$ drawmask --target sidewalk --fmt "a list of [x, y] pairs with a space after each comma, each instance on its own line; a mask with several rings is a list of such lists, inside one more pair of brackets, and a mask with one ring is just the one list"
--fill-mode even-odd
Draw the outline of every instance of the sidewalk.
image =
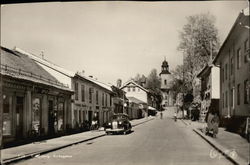
[[206, 123], [201, 123], [197, 121], [183, 120], [182, 120], [184, 124], [185, 124], [189, 127], [211, 145], [218, 151], [217, 154], [218, 155], [221, 153], [229, 159], [229, 160], [235, 164], [245, 165], [250, 163], [249, 162], [250, 148], [249, 144], [246, 139], [243, 138], [239, 135], [238, 134], [226, 131], [225, 128], [219, 128], [219, 133], [218, 133], [216, 138], [214, 138], [210, 136], [206, 136], [204, 133], [205, 127], [206, 127]]
[[[45, 154], [49, 152], [64, 148], [73, 145], [95, 139], [106, 135], [106, 134], [103, 129], [99, 129], [98, 131], [89, 131], [71, 135], [64, 136], [47, 140], [32, 143], [15, 147], [13, 147], [1, 150], [2, 163], [5, 164], [13, 162], [24, 159], [27, 159], [33, 157], [37, 155]], [[134, 127], [143, 123], [150, 121], [154, 119], [154, 117], [147, 117], [149, 118], [144, 118], [130, 121], [133, 127]]]

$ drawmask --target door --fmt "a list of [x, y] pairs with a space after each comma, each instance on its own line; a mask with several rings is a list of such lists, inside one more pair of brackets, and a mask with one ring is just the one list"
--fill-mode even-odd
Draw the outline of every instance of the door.
[[17, 96], [16, 99], [16, 137], [21, 138], [22, 138], [23, 134], [23, 118], [24, 102], [24, 98], [22, 97]]
[[92, 111], [88, 111], [88, 119], [91, 124], [92, 121]]
[[54, 121], [55, 123], [55, 115], [53, 109], [53, 101], [51, 100], [49, 100], [48, 109], [48, 114], [49, 112], [48, 117], [48, 129], [49, 135], [53, 135], [55, 132]]

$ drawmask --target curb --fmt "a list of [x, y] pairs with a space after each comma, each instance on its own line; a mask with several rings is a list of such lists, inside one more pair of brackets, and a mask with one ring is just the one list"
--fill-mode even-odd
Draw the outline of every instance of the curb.
[[2, 164], [4, 165], [7, 164], [12, 163], [23, 160], [28, 159], [41, 155], [51, 152], [65, 148], [71, 146], [82, 143], [88, 141], [101, 137], [106, 135], [104, 132], [103, 134], [90, 138], [83, 140], [72, 143], [57, 147], [49, 149], [44, 150], [31, 153], [30, 153], [26, 155], [19, 156], [12, 158], [10, 158], [3, 160]]
[[135, 127], [142, 124], [150, 121], [155, 119], [156, 118], [153, 118], [149, 119], [145, 121], [132, 125], [132, 127]]
[[246, 161], [242, 158], [238, 156], [237, 157], [235, 160], [230, 154], [230, 150], [224, 147], [213, 140], [206, 137], [206, 135], [205, 135], [197, 129], [192, 129], [192, 130], [208, 143], [220, 153], [227, 159], [231, 162], [236, 165], [248, 165], [247, 161]]
[[[233, 156], [230, 156], [230, 150], [217, 143], [217, 142], [212, 139], [207, 138], [206, 135], [205, 135], [199, 130], [195, 128], [192, 128], [192, 130], [208, 143], [222, 155], [228, 160], [232, 163], [236, 165], [250, 165], [250, 161], [249, 163], [242, 158], [238, 156], [237, 155], [237, 160], [231, 157]], [[183, 123], [188, 126], [189, 125], [186, 121], [182, 120]]]
[[[0, 164], [3, 164], [4, 165], [16, 162], [23, 160], [29, 159], [37, 156], [41, 155], [58, 150], [71, 146], [79, 144], [85, 142], [95, 139], [105, 136], [106, 136], [106, 133], [103, 133], [103, 134], [96, 136], [94, 136], [94, 137], [83, 140], [68, 144], [64, 145], [49, 149], [44, 150], [31, 153], [25, 155], [17, 156], [12, 158], [8, 158], [1, 161], [3, 162], [0, 162]], [[132, 127], [135, 127], [142, 124], [152, 120], [155, 118], [152, 118], [145, 121], [141, 122], [140, 122], [136, 124], [132, 125]]]

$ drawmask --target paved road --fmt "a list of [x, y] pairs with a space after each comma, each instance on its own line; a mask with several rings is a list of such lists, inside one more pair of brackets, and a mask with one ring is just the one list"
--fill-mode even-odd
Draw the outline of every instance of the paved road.
[[226, 165], [231, 164], [228, 160], [221, 156], [213, 158], [210, 157], [210, 153], [214, 149], [190, 129], [189, 129], [180, 121], [174, 122], [165, 112], [163, 120], [156, 118], [156, 119], [133, 128], [134, 132], [127, 135], [111, 135], [102, 137], [91, 141], [66, 148], [44, 155], [31, 159], [19, 162], [16, 164], [29, 165], [49, 164], [53, 165], [62, 164], [101, 165], [99, 164], [108, 165], [131, 165], [129, 164], [147, 165], [209, 165], [213, 164], [218, 165]]

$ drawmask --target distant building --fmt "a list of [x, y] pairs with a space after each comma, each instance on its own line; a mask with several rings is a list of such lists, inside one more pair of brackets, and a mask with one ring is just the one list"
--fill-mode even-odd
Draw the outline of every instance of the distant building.
[[220, 49], [214, 61], [214, 63], [220, 67], [220, 87], [221, 85], [220, 94], [221, 97], [220, 102], [220, 115], [222, 119], [228, 119], [236, 121], [233, 125], [236, 126], [238, 122], [240, 128], [240, 123], [244, 122], [246, 117], [250, 115], [250, 107], [249, 109], [250, 99], [249, 90], [250, 73], [249, 50], [249, 7], [239, 14], [235, 22], [223, 44]]
[[162, 68], [161, 71], [160, 75], [161, 81], [161, 88], [162, 98], [162, 102], [161, 104], [164, 109], [169, 106], [173, 106], [174, 105], [173, 92], [171, 89], [172, 83], [173, 78], [170, 72], [169, 71], [169, 66], [167, 61], [165, 60], [164, 60], [161, 67]]
[[153, 94], [147, 89], [146, 89], [132, 80], [130, 80], [121, 87], [126, 93], [126, 97], [131, 101], [135, 100], [130, 98], [136, 98], [136, 103], [140, 102], [140, 106], [139, 107], [142, 111], [142, 116], [144, 117], [148, 115], [149, 111], [156, 111], [156, 100]]
[[218, 113], [219, 113], [219, 109], [220, 89], [220, 83], [219, 79], [220, 75], [220, 69], [212, 64], [208, 64], [203, 68], [197, 76], [201, 81], [201, 85], [200, 94], [201, 102], [200, 119], [203, 123], [205, 120], [205, 118], [209, 109], [210, 106], [213, 106], [213, 110]]
[[3, 112], [3, 143], [14, 142], [31, 138], [38, 138], [42, 136], [49, 136], [59, 134], [63, 134], [67, 131], [67, 127], [71, 122], [71, 96], [74, 92], [66, 85], [61, 83], [53, 76], [36, 63], [25, 54], [2, 47], [1, 48], [1, 71], [3, 91]]

